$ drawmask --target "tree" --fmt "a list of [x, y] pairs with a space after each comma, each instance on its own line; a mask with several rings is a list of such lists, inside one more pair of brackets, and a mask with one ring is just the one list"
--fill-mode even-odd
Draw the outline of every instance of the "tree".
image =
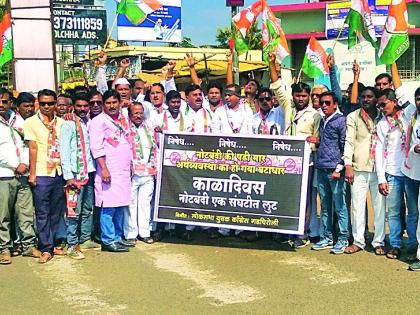
[[187, 37], [183, 37], [181, 42], [179, 43], [169, 43], [169, 47], [177, 47], [188, 48], [192, 48], [196, 47], [192, 42], [191, 38]]
[[[248, 44], [249, 49], [253, 49], [257, 50], [262, 49], [262, 35], [261, 31], [258, 27], [257, 21], [251, 27], [246, 37], [246, 40]], [[227, 27], [223, 28], [218, 27], [216, 33], [216, 42], [218, 43], [217, 48], [229, 48], [229, 41], [232, 36], [231, 28]]]

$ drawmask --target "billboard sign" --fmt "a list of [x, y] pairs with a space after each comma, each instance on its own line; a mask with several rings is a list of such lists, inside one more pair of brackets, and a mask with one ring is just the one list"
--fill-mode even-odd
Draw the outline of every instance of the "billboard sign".
[[[327, 39], [336, 39], [340, 31], [344, 24], [346, 18], [349, 12], [351, 5], [351, 1], [340, 1], [338, 2], [328, 2], [326, 5], [326, 23], [325, 30]], [[379, 37], [382, 35], [383, 28], [388, 14], [388, 5], [378, 5], [378, 0], [368, 0], [369, 7], [371, 11], [372, 21], [375, 27], [376, 36]], [[346, 39], [348, 36], [348, 27], [349, 26], [345, 25], [340, 35], [340, 39]]]
[[68, 8], [53, 8], [53, 23], [55, 40], [57, 44], [80, 45], [101, 45], [105, 43], [107, 35], [106, 18], [106, 10], [66, 9]]
[[78, 5], [85, 6], [83, 5], [92, 6], [94, 5], [94, 0], [53, 0], [53, 5], [57, 4], [64, 5]]
[[118, 40], [135, 41], [179, 42], [181, 42], [182, 38], [181, 7], [181, 0], [139, 0], [131, 4], [129, 3], [119, 9], [119, 13], [117, 19], [117, 28]]

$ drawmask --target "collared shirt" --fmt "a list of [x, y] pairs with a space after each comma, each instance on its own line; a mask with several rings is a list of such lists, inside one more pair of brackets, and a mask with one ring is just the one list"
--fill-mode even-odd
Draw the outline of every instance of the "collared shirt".
[[214, 113], [212, 128], [212, 133], [221, 133], [230, 134], [235, 133], [248, 134], [252, 134], [252, 127], [253, 113], [250, 107], [244, 104], [239, 104], [235, 110], [230, 108], [225, 104], [223, 106], [218, 108]]
[[[77, 163], [78, 161], [77, 156], [79, 153], [77, 149], [76, 130], [76, 123], [73, 121], [66, 121], [62, 124], [61, 131], [59, 140], [60, 144], [60, 149], [61, 165], [63, 173], [63, 178], [66, 180], [73, 179], [77, 179], [78, 168]], [[95, 172], [95, 166], [91, 155], [88, 128], [89, 121], [85, 123], [82, 119], [81, 124], [84, 139], [86, 156], [87, 165], [87, 169], [88, 173]], [[83, 157], [79, 157], [80, 159]]]
[[20, 115], [15, 115], [14, 111], [10, 111], [10, 116], [6, 124], [0, 121], [0, 135], [1, 133], [0, 142], [0, 177], [15, 177], [15, 170], [20, 163], [23, 163], [29, 166], [29, 150], [23, 139], [23, 133], [21, 132], [24, 121]]
[[[377, 124], [377, 141], [375, 153], [375, 161], [379, 184], [387, 182], [386, 179], [385, 173], [395, 176], [403, 176], [401, 170], [401, 166], [404, 160], [405, 155], [403, 143], [405, 132], [403, 136], [401, 130], [397, 127], [391, 129], [388, 118], [384, 116]], [[400, 118], [403, 131], [407, 130], [408, 124], [409, 121], [416, 109], [414, 105], [412, 103], [403, 110], [402, 110]]]
[[262, 127], [264, 119], [265, 121], [267, 130], [269, 131], [269, 134], [283, 134], [284, 128], [284, 115], [282, 109], [279, 107], [275, 108], [272, 108], [269, 112], [265, 117], [261, 114], [261, 112], [254, 114], [252, 122], [252, 130], [254, 134], [261, 134], [263, 129]]
[[[132, 131], [138, 135], [140, 143], [136, 143], [136, 139], [134, 136], [132, 140], [132, 161], [134, 174], [138, 176], [151, 176], [156, 175], [156, 166], [155, 164], [157, 156], [155, 156], [157, 153], [156, 147], [157, 145], [155, 141], [154, 130], [144, 122], [144, 123], [137, 128], [136, 126], [132, 125], [131, 127]], [[143, 153], [143, 155], [138, 166], [135, 161], [134, 151], [137, 145], [141, 145], [141, 150]]]
[[[47, 169], [47, 150], [49, 134], [49, 130], [47, 128], [37, 115], [35, 115], [25, 120], [24, 125], [24, 132], [25, 140], [30, 141], [36, 142], [37, 146], [36, 176], [43, 176], [54, 177], [62, 174], [61, 167], [61, 161], [58, 162], [55, 169]], [[61, 127], [64, 122], [64, 120], [56, 116], [57, 121], [55, 126], [58, 146], [60, 146], [58, 139], [59, 139], [61, 131]]]
[[191, 132], [204, 133], [212, 133], [212, 123], [213, 115], [210, 110], [204, 108], [200, 108], [200, 109], [196, 111], [191, 108], [188, 105], [183, 113], [188, 125], [191, 129]]
[[367, 113], [366, 115], [368, 124], [367, 126], [361, 115], [361, 109], [352, 112], [347, 116], [346, 125], [346, 140], [344, 152], [344, 159], [345, 165], [350, 165], [357, 171], [373, 172], [375, 164], [375, 157], [372, 155], [375, 138], [376, 132], [376, 126], [378, 122], [382, 117], [379, 112], [374, 122]]
[[[420, 154], [413, 151], [416, 145], [420, 144], [420, 114], [416, 111], [416, 116], [413, 123], [411, 127], [407, 128], [406, 132], [410, 131], [411, 135], [411, 139], [408, 150], [408, 156], [405, 157], [401, 167], [401, 170], [404, 175], [410, 178], [415, 180], [420, 181]], [[414, 116], [414, 113], [410, 120], [412, 123], [413, 121], [411, 120]]]
[[[179, 113], [177, 117], [173, 118], [172, 114], [168, 111], [170, 110], [165, 110], [165, 111], [156, 116], [156, 125], [162, 129], [164, 132], [165, 130], [174, 132], [181, 131], [191, 131], [191, 126], [188, 125], [189, 122], [181, 111]], [[181, 121], [182, 119], [182, 123], [181, 125]]]

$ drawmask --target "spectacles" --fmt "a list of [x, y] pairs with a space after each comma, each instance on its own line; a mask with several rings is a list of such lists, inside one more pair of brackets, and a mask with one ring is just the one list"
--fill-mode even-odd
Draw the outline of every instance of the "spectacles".
[[379, 103], [377, 104], [379, 108], [384, 108], [388, 103], [389, 102], [385, 102], [383, 103]]
[[320, 105], [326, 104], [325, 105], [329, 106], [333, 103], [332, 102], [328, 100], [326, 101], [320, 101]]
[[5, 104], [7, 104], [11, 101], [9, 100], [2, 99], [1, 98], [0, 103]]
[[98, 101], [94, 100], [95, 101], [90, 101], [89, 104], [93, 106], [93, 105], [98, 104], [99, 105], [103, 105], [103, 102], [102, 101]]
[[267, 101], [267, 102], [272, 100], [272, 97], [266, 96], [268, 97], [259, 97], [258, 99], [260, 102]]
[[44, 106], [46, 105], [51, 106], [55, 106], [56, 102], [55, 101], [49, 102], [47, 102], [39, 101], [39, 106]]
[[415, 100], [416, 101], [420, 101], [420, 97], [416, 97]]

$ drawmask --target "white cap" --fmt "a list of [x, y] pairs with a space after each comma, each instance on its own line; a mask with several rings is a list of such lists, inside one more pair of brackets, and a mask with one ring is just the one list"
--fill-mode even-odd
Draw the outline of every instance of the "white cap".
[[120, 78], [116, 80], [114, 84], [116, 85], [114, 86], [121, 85], [127, 85], [131, 86], [130, 85], [129, 81], [125, 78]]

